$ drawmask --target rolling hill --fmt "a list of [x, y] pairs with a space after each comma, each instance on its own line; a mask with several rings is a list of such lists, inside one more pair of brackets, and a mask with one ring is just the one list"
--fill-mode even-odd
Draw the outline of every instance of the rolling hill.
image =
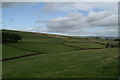
[[2, 73], [3, 78], [117, 78], [118, 76], [118, 47], [112, 47], [106, 48], [105, 44], [108, 43], [118, 43], [115, 41], [102, 39], [90, 38], [77, 37], [60, 35], [51, 34], [43, 33], [37, 33], [21, 31], [7, 30], [1, 30], [4, 32], [14, 33], [18, 34], [22, 36], [22, 40], [21, 42], [11, 43], [3, 43], [2, 46], [2, 51], [3, 71], [3, 75]]

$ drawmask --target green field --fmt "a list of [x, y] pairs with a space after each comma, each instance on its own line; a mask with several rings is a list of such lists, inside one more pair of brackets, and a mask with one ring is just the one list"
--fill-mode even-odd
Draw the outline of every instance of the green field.
[[18, 48], [27, 50], [31, 51], [42, 52], [54, 52], [58, 51], [56, 52], [60, 51], [59, 52], [64, 51], [68, 51], [71, 50], [69, 51], [74, 50], [76, 49], [68, 46], [66, 46], [61, 43], [53, 43], [51, 42], [47, 43], [49, 42], [45, 43], [47, 42], [43, 43], [44, 42], [40, 43], [36, 42], [34, 43], [28, 42], [26, 43], [17, 43], [9, 44], [7, 45], [13, 46]]
[[[116, 43], [115, 41], [102, 39], [88, 38], [90, 39], [79, 37], [72, 37], [70, 36], [66, 38], [56, 38], [60, 35], [56, 35], [57, 37], [51, 37], [51, 35], [47, 34], [43, 34], [27, 32], [17, 31], [7, 30], [3, 30], [3, 32], [8, 32], [15, 33], [21, 35], [23, 39], [22, 40], [21, 42], [13, 43], [3, 43], [2, 48], [2, 58], [5, 59], [17, 57], [26, 55], [35, 54], [35, 55], [28, 56], [14, 59], [13, 60], [3, 61], [2, 66], [3, 64], [3, 72], [2, 77], [5, 78], [117, 78], [118, 76], [118, 47], [110, 48], [112, 47], [107, 48], [103, 45], [99, 43], [103, 43], [108, 42], [112, 43]], [[38, 54], [41, 53], [43, 54]]]
[[21, 50], [11, 47], [10, 47], [6, 45], [2, 45], [2, 54], [3, 52], [2, 57], [4, 59], [12, 57], [14, 57], [22, 55], [31, 54], [32, 52], [25, 51]]

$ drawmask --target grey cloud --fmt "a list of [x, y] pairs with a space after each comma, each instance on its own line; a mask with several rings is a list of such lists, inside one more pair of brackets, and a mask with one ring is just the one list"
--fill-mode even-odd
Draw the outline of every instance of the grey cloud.
[[[45, 31], [49, 32], [62, 33], [73, 33], [79, 30], [80, 31], [82, 30], [79, 29], [82, 24], [82, 22], [85, 22], [83, 21], [82, 21], [82, 17], [80, 13], [79, 14], [77, 13], [70, 13], [72, 14], [68, 14], [70, 15], [66, 17], [60, 17], [52, 20], [44, 21], [43, 21], [46, 25], [47, 26], [47, 30]], [[74, 15], [77, 14], [76, 16], [71, 16]]]

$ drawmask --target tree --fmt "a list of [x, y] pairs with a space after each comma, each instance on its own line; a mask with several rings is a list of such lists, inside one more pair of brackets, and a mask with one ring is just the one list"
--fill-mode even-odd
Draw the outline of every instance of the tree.
[[120, 41], [120, 39], [114, 39], [114, 41]]
[[17, 42], [22, 40], [22, 37], [19, 35], [14, 33], [2, 32], [2, 41], [3, 43], [10, 42]]
[[106, 49], [107, 48], [110, 46], [108, 42], [106, 45]]

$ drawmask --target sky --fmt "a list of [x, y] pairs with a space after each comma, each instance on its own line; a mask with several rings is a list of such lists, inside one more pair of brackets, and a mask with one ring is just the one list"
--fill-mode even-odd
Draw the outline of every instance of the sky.
[[117, 37], [118, 35], [118, 3], [116, 2], [2, 2], [2, 28], [5, 29], [17, 30], [35, 32], [45, 33], [56, 34], [73, 36], [96, 36], [113, 37]]

